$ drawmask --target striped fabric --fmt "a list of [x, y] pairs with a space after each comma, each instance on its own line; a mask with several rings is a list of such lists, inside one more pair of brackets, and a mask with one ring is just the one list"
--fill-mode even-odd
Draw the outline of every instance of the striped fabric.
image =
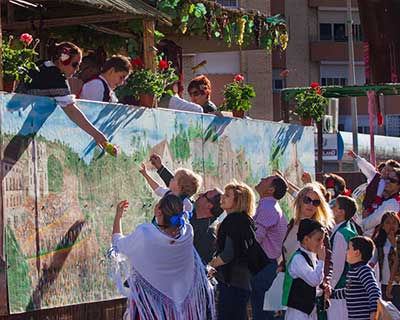
[[381, 297], [381, 293], [373, 271], [370, 267], [361, 262], [351, 266], [349, 271], [347, 274], [347, 283], [345, 288], [334, 290], [332, 294], [332, 298], [341, 299], [346, 299], [346, 302], [348, 310], [348, 320], [370, 320], [370, 313], [376, 311], [378, 299]]

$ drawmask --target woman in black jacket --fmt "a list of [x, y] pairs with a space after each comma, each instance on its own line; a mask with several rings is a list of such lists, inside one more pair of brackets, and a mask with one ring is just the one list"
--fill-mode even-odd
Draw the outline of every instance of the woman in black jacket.
[[217, 270], [216, 276], [219, 281], [218, 290], [218, 319], [222, 320], [226, 319], [235, 320], [247, 319], [247, 303], [249, 299], [251, 290], [250, 279], [251, 281], [251, 273], [248, 264], [248, 259], [249, 249], [255, 240], [254, 235], [254, 222], [252, 217], [255, 211], [255, 196], [253, 191], [250, 187], [243, 183], [234, 182], [225, 186], [225, 191], [221, 198], [221, 207], [226, 211], [227, 216], [220, 225], [217, 236], [217, 249], [216, 254], [209, 265]]

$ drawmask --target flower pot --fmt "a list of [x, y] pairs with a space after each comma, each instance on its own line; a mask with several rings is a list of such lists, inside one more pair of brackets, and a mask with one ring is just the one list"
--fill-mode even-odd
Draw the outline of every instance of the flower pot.
[[312, 118], [301, 118], [300, 121], [301, 121], [301, 125], [306, 126], [311, 126], [312, 122]]
[[156, 106], [156, 103], [154, 95], [148, 94], [141, 94], [140, 93], [139, 98], [140, 96], [139, 101], [140, 106], [142, 106], [152, 108]]
[[233, 110], [232, 113], [234, 117], [240, 118], [244, 118], [245, 112], [242, 110]]
[[16, 81], [14, 80], [12, 81], [5, 81], [3, 84], [3, 91], [5, 91], [11, 93], [15, 91], [16, 83]]

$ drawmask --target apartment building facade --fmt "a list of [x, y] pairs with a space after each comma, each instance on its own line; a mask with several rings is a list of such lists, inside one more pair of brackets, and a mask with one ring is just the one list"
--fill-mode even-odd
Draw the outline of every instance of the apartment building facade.
[[[282, 13], [286, 16], [289, 33], [289, 44], [286, 52], [274, 52], [272, 60], [272, 69], [273, 107], [274, 120], [281, 120], [280, 110], [281, 108], [280, 91], [283, 87], [297, 87], [306, 86], [315, 81], [323, 85], [348, 85], [349, 81], [347, 9], [345, 0], [272, 0], [271, 14]], [[364, 61], [368, 50], [364, 38], [357, 6], [357, 1], [353, 0], [352, 5], [354, 50], [355, 56], [355, 65], [356, 85], [362, 85], [366, 82]], [[384, 127], [376, 129], [375, 133], [396, 136], [400, 136], [400, 108], [397, 107], [400, 102], [400, 96], [380, 97], [380, 104], [385, 120]], [[339, 102], [339, 129], [343, 131], [352, 131], [350, 98], [341, 98]], [[363, 133], [369, 133], [368, 104], [366, 97], [357, 98], [358, 120], [358, 132]]]

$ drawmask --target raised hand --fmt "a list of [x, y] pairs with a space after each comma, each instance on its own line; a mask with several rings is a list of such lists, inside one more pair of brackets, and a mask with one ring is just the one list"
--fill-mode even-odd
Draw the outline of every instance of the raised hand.
[[301, 177], [301, 179], [304, 184], [311, 183], [312, 183], [312, 179], [310, 173], [308, 172], [304, 172]]
[[129, 202], [127, 200], [123, 200], [118, 203], [116, 211], [116, 215], [122, 217], [123, 215], [126, 211], [129, 206]]
[[146, 167], [144, 163], [141, 164], [141, 169], [139, 171], [141, 174], [145, 176], [146, 174], [147, 176], [147, 171]]
[[348, 154], [351, 158], [355, 159], [357, 156], [357, 155], [354, 151], [349, 149], [348, 151], [347, 149], [347, 156]]
[[158, 170], [162, 167], [162, 162], [161, 157], [157, 154], [153, 153], [152, 155], [151, 153], [150, 159], [149, 159], [152, 165]]

